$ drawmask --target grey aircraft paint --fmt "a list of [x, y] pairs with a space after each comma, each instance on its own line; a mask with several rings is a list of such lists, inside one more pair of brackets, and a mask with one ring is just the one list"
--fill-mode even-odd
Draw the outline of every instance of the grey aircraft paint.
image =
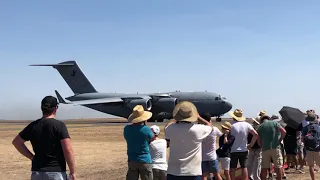
[[[208, 92], [172, 92], [162, 93], [140, 94], [109, 93], [102, 93], [97, 91], [90, 82], [81, 70], [76, 62], [77, 61], [68, 61], [57, 64], [47, 64], [29, 65], [32, 66], [50, 66], [56, 69], [60, 74], [73, 92], [75, 94], [64, 99], [56, 90], [55, 92], [60, 103], [65, 104], [81, 105], [101, 112], [121, 117], [127, 118], [132, 111], [132, 108], [137, 105], [142, 105], [145, 109], [152, 112], [153, 116], [149, 121], [163, 121], [163, 119], [168, 119], [172, 118], [172, 111], [176, 104], [181, 101], [190, 101], [195, 104], [200, 114], [208, 112], [214, 117], [219, 117], [228, 112], [232, 109], [232, 104], [224, 97], [216, 93]], [[64, 100], [68, 100], [68, 103]]]

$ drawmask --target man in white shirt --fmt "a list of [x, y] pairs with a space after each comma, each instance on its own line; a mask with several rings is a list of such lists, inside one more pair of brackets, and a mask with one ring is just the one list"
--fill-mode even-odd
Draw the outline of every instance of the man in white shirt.
[[[207, 137], [211, 133], [213, 129], [212, 125], [198, 115], [197, 109], [193, 103], [185, 101], [182, 101], [176, 105], [173, 111], [173, 117], [174, 121], [169, 122], [165, 127], [165, 135], [166, 139], [169, 143], [170, 149], [170, 153], [168, 163], [167, 180], [200, 180], [202, 175], [202, 170], [201, 166], [202, 158], [202, 143], [203, 139]], [[198, 121], [203, 124], [193, 124]]]
[[[247, 122], [245, 122], [246, 118], [243, 116], [243, 112], [239, 109], [235, 109], [235, 111], [230, 113], [233, 119], [232, 130], [231, 128], [231, 133], [235, 138], [235, 140], [231, 149], [230, 173], [231, 179], [234, 180], [235, 178], [235, 171], [239, 162], [242, 172], [242, 179], [248, 179], [247, 161], [248, 155], [248, 148], [250, 149], [255, 143], [257, 139], [258, 135], [256, 131], [253, 127], [252, 125]], [[247, 139], [249, 132], [253, 135], [252, 139], [249, 145], [248, 146]]]
[[160, 128], [156, 125], [154, 125], [150, 127], [151, 131], [153, 132], [155, 136], [155, 140], [150, 143], [149, 148], [150, 146], [150, 151], [152, 162], [153, 180], [166, 180], [167, 162], [166, 158], [167, 158], [166, 154], [167, 148], [167, 141], [158, 137], [160, 133]]
[[[223, 135], [223, 134], [217, 127], [213, 127], [213, 131], [203, 140], [202, 145], [202, 180], [207, 180], [207, 176], [211, 173], [213, 173], [215, 178], [215, 180], [222, 180], [222, 179], [219, 173], [219, 162], [217, 158], [216, 149], [216, 141], [217, 137], [219, 137]], [[211, 116], [209, 113], [205, 113], [202, 117], [208, 122], [211, 122]]]

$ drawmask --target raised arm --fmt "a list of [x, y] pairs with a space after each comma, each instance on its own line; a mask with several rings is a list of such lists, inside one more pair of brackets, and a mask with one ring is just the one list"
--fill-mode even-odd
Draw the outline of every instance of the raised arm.
[[280, 142], [281, 143], [284, 139], [286, 135], [286, 131], [280, 124], [278, 127], [278, 130], [281, 134], [281, 136], [279, 140]]
[[[232, 146], [235, 140], [235, 137], [231, 135], [230, 137], [229, 135], [229, 138], [225, 136], [224, 139], [225, 142], [224, 143], [223, 148], [227, 148], [226, 149]], [[228, 141], [225, 141], [226, 140]]]

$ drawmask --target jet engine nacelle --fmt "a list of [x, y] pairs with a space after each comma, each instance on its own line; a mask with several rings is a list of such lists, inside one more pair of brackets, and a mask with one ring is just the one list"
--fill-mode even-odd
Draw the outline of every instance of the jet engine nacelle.
[[150, 111], [152, 107], [152, 104], [150, 99], [134, 99], [127, 103], [127, 106], [132, 109], [137, 105], [141, 105], [145, 108], [143, 109], [146, 110]]
[[177, 103], [177, 98], [162, 98], [158, 100], [156, 104], [156, 105], [162, 109], [166, 112], [172, 112], [172, 111], [176, 105]]

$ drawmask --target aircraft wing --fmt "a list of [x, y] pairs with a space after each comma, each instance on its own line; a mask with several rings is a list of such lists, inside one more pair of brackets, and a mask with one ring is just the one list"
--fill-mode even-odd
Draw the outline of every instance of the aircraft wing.
[[71, 102], [67, 104], [80, 105], [91, 105], [96, 104], [111, 103], [118, 102], [122, 102], [124, 101], [120, 98], [103, 98], [99, 99], [95, 99], [85, 100], [73, 101], [69, 101]]
[[148, 95], [152, 97], [157, 97], [161, 98], [162, 97], [169, 97], [171, 96], [167, 93], [156, 93]]
[[70, 101], [66, 102], [62, 97], [56, 89], [55, 92], [58, 99], [59, 103], [64, 104], [82, 105], [89, 105], [98, 104], [109, 103], [118, 102], [122, 102], [124, 101], [120, 98], [106, 98], [96, 99], [84, 100], [74, 101]]

